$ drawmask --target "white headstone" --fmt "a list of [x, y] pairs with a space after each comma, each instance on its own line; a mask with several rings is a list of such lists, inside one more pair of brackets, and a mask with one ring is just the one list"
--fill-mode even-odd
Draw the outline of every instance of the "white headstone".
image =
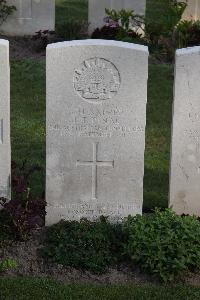
[[200, 0], [179, 0], [179, 2], [183, 2], [187, 3], [187, 7], [183, 15], [183, 19], [188, 20], [196, 20], [200, 19]]
[[112, 9], [119, 10], [123, 9], [130, 10], [134, 10], [135, 14], [144, 15], [145, 15], [146, 5], [146, 0], [89, 0], [89, 21], [88, 19], [89, 27], [89, 32], [91, 35], [96, 28], [101, 28], [104, 24], [105, 26], [104, 20], [105, 15], [106, 17], [105, 9]]
[[11, 169], [11, 156], [10, 135], [10, 78], [9, 55], [9, 42], [5, 40], [0, 40], [0, 196], [9, 199], [10, 197], [10, 191]]
[[10, 15], [0, 28], [0, 32], [4, 34], [21, 36], [26, 35], [32, 35], [36, 32], [40, 30], [55, 30], [55, 0], [9, 0], [6, 2], [10, 5], [14, 5], [17, 9], [12, 15]]
[[74, 41], [49, 45], [47, 49], [47, 176], [46, 189], [47, 211], [47, 225], [55, 223], [62, 219], [79, 220], [83, 217], [93, 220], [102, 215], [108, 216], [112, 222], [128, 216], [142, 213], [144, 160], [147, 88], [148, 56], [147, 47], [138, 45], [113, 41], [95, 40], [86, 40], [84, 41]]
[[194, 48], [189, 48], [178, 50], [176, 54], [175, 87], [174, 103], [173, 122], [172, 146], [171, 159], [170, 197], [170, 206], [179, 214], [194, 214], [200, 216], [200, 87], [199, 83], [200, 73], [200, 47], [192, 47]]

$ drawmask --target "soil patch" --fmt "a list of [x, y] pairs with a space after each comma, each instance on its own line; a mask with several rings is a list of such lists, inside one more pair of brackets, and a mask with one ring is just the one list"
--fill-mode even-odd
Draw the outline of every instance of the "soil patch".
[[0, 259], [12, 258], [17, 262], [18, 266], [16, 269], [6, 271], [0, 276], [21, 276], [44, 277], [48, 277], [67, 283], [73, 283], [77, 282], [82, 283], [106, 284], [144, 283], [156, 283], [156, 281], [151, 279], [149, 276], [142, 274], [137, 270], [132, 271], [126, 266], [121, 266], [117, 268], [110, 268], [107, 273], [99, 275], [90, 273], [90, 272], [78, 270], [70, 267], [65, 267], [62, 265], [49, 263], [45, 262], [43, 258], [38, 255], [38, 250], [42, 247], [46, 229], [41, 229], [41, 230], [34, 232], [29, 240], [25, 242], [14, 242], [4, 247], [0, 248]]

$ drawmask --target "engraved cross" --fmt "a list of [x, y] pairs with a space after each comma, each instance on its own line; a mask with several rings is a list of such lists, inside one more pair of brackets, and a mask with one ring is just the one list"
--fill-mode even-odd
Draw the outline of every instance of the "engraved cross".
[[98, 167], [110, 167], [114, 168], [114, 160], [112, 161], [98, 161], [98, 143], [93, 143], [93, 160], [91, 161], [79, 161], [79, 159], [76, 163], [76, 166], [88, 166], [92, 167], [92, 199], [95, 200], [97, 199], [97, 171]]

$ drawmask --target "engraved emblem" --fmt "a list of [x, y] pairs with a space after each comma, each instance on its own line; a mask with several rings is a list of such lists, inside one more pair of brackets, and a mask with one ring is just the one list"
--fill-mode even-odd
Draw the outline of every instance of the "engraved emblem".
[[110, 99], [117, 94], [120, 86], [120, 76], [119, 72], [113, 63], [109, 61], [102, 58], [93, 58], [83, 62], [79, 69], [75, 70], [74, 77], [74, 88], [77, 93], [85, 100], [89, 102], [96, 103], [102, 102], [102, 101]]

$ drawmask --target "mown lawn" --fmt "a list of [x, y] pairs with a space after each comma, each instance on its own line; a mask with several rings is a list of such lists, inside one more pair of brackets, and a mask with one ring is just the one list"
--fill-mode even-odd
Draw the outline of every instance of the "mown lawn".
[[25, 278], [27, 279], [17, 278], [13, 279], [9, 278], [0, 279], [0, 299], [5, 300], [71, 300], [110, 300], [174, 300], [193, 300], [200, 299], [200, 289], [192, 287], [184, 286], [170, 287], [146, 285], [132, 285], [112, 286], [108, 286], [80, 285], [81, 284], [66, 285], [50, 280], [45, 279]]
[[150, 64], [149, 67], [148, 95], [147, 112], [146, 142], [145, 161], [144, 193], [144, 209], [155, 207], [165, 207], [168, 205], [169, 175], [170, 148], [171, 132], [172, 109], [173, 89], [173, 66], [169, 65], [154, 65]]
[[77, 20], [87, 20], [88, 12], [88, 1], [86, 0], [56, 0], [56, 25], [60, 23], [61, 23], [67, 19], [69, 19], [73, 18]]
[[28, 170], [33, 166], [41, 166], [42, 171], [32, 176], [31, 189], [35, 196], [40, 196], [45, 187], [45, 63], [26, 59], [21, 61], [11, 62], [11, 135], [12, 155], [12, 159], [20, 167], [25, 161], [27, 165], [26, 169]]

